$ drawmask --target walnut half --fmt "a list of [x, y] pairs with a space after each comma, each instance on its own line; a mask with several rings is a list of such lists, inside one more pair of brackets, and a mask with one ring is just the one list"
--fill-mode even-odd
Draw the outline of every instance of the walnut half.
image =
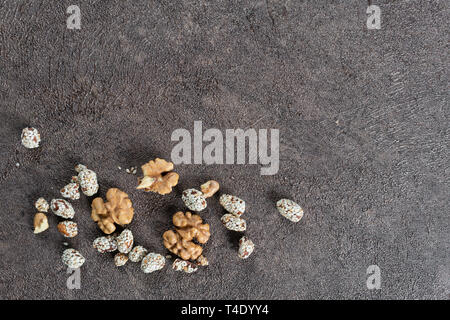
[[174, 168], [173, 163], [164, 160], [159, 158], [157, 158], [141, 166], [144, 176], [138, 180], [139, 186], [138, 184], [137, 189], [142, 189], [147, 192], [151, 191], [156, 192], [162, 195], [170, 193], [172, 191], [172, 187], [176, 186], [178, 182], [179, 176], [176, 172], [171, 172]]
[[184, 260], [195, 260], [201, 255], [203, 250], [201, 246], [193, 242], [195, 239], [198, 243], [203, 244], [209, 240], [210, 234], [210, 226], [207, 224], [203, 224], [200, 216], [187, 212], [186, 213], [178, 212], [173, 216], [173, 224], [177, 227], [175, 231], [171, 230], [166, 231], [163, 235], [164, 246], [171, 252], [179, 256]]
[[99, 197], [94, 199], [91, 205], [92, 209], [91, 213], [91, 217], [98, 225], [101, 230], [106, 234], [110, 234], [114, 232], [116, 228], [115, 224], [123, 226], [128, 224], [133, 220], [134, 212], [131, 201], [126, 193], [116, 188], [110, 188], [106, 193], [107, 202], [105, 203], [102, 198]]

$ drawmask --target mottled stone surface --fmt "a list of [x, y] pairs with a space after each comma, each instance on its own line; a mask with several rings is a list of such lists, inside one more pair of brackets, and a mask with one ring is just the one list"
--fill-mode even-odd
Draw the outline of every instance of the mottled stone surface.
[[[118, 1], [21, 1], [0, 1], [0, 185], [2, 197], [0, 204], [0, 299], [98, 299], [248, 299], [359, 298], [364, 299], [449, 298], [449, 197], [448, 16], [446, 1], [369, 1], [382, 7], [382, 30], [366, 30], [367, 1], [204, 1]], [[74, 174], [73, 166], [81, 162], [97, 173], [102, 198], [111, 186], [128, 192], [136, 213], [130, 228], [137, 242], [152, 252], [167, 254], [160, 236], [172, 226], [171, 215], [183, 209], [181, 190], [198, 187], [209, 178], [219, 181], [222, 193], [234, 194], [246, 201], [247, 234], [259, 249], [243, 262], [236, 255], [240, 234], [226, 230], [219, 221], [224, 212], [214, 195], [201, 215], [210, 226], [212, 235], [203, 252], [211, 264], [188, 277], [169, 268], [145, 275], [138, 264], [128, 264], [119, 269], [113, 264], [113, 254], [98, 254], [91, 242], [102, 233], [90, 218], [90, 200], [85, 195], [73, 203], [80, 235], [73, 239], [63, 239], [55, 227], [60, 218], [49, 214], [50, 229], [39, 235], [33, 234], [34, 201], [41, 196], [52, 200]], [[280, 171], [274, 176], [260, 176], [260, 165], [177, 165], [180, 182], [167, 197], [136, 190], [136, 177], [118, 169], [138, 166], [158, 156], [170, 160], [172, 131], [177, 128], [192, 130], [195, 120], [202, 120], [204, 129], [271, 128], [280, 129]], [[87, 259], [81, 270], [81, 290], [68, 290], [66, 267], [60, 262], [66, 240]], [[300, 223], [292, 224], [278, 213], [274, 203], [284, 197], [300, 204], [306, 213]], [[28, 125], [38, 129], [42, 138], [39, 149], [28, 150], [21, 145], [21, 130]], [[374, 263], [381, 268], [382, 290], [366, 290], [366, 268]], [[82, 13], [81, 30], [66, 30], [66, 8], [77, 3]]]

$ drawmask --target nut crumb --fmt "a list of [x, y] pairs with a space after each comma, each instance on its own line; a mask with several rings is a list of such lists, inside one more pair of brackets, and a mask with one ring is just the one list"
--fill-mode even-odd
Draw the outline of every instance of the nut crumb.
[[34, 233], [37, 234], [42, 232], [48, 229], [49, 227], [47, 216], [43, 213], [36, 213], [35, 217], [34, 218]]
[[209, 263], [206, 257], [202, 255], [201, 255], [197, 258], [196, 263], [200, 266], [208, 266], [209, 264]]
[[211, 197], [212, 196], [218, 191], [220, 187], [218, 182], [214, 180], [210, 180], [205, 183], [201, 185], [201, 192], [202, 192], [204, 197], [207, 198]]

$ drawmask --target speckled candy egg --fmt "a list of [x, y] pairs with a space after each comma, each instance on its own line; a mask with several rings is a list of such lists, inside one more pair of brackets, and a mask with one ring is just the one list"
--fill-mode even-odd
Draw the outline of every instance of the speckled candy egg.
[[117, 244], [116, 239], [112, 236], [104, 236], [96, 238], [93, 242], [93, 248], [97, 249], [97, 251], [101, 253], [112, 252], [116, 250], [117, 250]]
[[78, 164], [75, 166], [75, 170], [78, 174], [79, 173], [82, 171], [87, 169], [88, 168], [84, 165], [82, 164]]
[[220, 196], [219, 202], [225, 209], [227, 211], [239, 217], [245, 212], [245, 201], [237, 197], [231, 195], [225, 194], [224, 194]]
[[244, 259], [248, 258], [252, 253], [254, 250], [255, 246], [253, 242], [246, 236], [243, 236], [239, 241], [239, 247], [238, 254], [239, 258]]
[[51, 202], [50, 206], [54, 214], [58, 216], [62, 217], [66, 219], [71, 219], [73, 218], [75, 213], [73, 208], [69, 202], [63, 199], [53, 199]]
[[36, 200], [38, 201], [35, 202], [35, 206], [38, 211], [41, 212], [48, 212], [49, 206], [48, 202], [43, 198], [42, 197]]
[[246, 230], [246, 221], [243, 219], [236, 216], [232, 214], [226, 214], [222, 216], [221, 221], [227, 229], [231, 230], [232, 231], [236, 231], [241, 232]]
[[117, 238], [117, 247], [119, 251], [120, 252], [125, 253], [129, 253], [133, 247], [133, 243], [134, 241], [132, 232], [128, 229], [126, 229], [122, 231], [122, 232]]
[[281, 215], [293, 222], [299, 222], [303, 216], [304, 213], [303, 210], [298, 204], [291, 200], [287, 199], [282, 199], [278, 201], [276, 205], [278, 210]]
[[173, 262], [172, 267], [175, 271], [183, 271], [187, 273], [192, 273], [198, 270], [198, 265], [195, 264], [189, 261], [186, 261], [178, 258]]
[[76, 166], [76, 171], [80, 170], [78, 176], [77, 180], [80, 186], [82, 192], [87, 196], [92, 196], [97, 193], [99, 187], [97, 179], [97, 176], [95, 172], [89, 169], [88, 169], [83, 165], [80, 164]]
[[39, 147], [39, 145], [40, 141], [41, 141], [39, 132], [35, 128], [31, 127], [27, 127], [22, 130], [21, 139], [23, 147], [30, 148], [30, 149]]
[[79, 189], [79, 185], [76, 183], [71, 182], [71, 183], [68, 184], [60, 190], [61, 195], [65, 198], [68, 198], [72, 200], [78, 200], [80, 197]]
[[64, 222], [60, 222], [57, 226], [58, 231], [65, 237], [70, 238], [75, 237], [78, 233], [77, 223], [70, 221], [62, 221]]
[[204, 210], [207, 206], [207, 203], [205, 198], [204, 197], [202, 192], [195, 189], [188, 189], [182, 192], [182, 199], [186, 206], [188, 208], [193, 211], [200, 211]]
[[165, 265], [165, 259], [162, 255], [155, 253], [148, 253], [143, 259], [141, 265], [141, 270], [145, 273], [149, 273], [162, 269]]
[[76, 269], [80, 267], [84, 264], [85, 260], [85, 259], [77, 250], [73, 249], [65, 249], [62, 255], [62, 262], [69, 267], [73, 269]]
[[136, 246], [129, 252], [128, 256], [131, 262], [139, 262], [146, 256], [148, 252], [144, 247], [140, 246]]
[[128, 260], [129, 259], [127, 255], [123, 253], [117, 253], [114, 258], [114, 262], [117, 267], [125, 265]]

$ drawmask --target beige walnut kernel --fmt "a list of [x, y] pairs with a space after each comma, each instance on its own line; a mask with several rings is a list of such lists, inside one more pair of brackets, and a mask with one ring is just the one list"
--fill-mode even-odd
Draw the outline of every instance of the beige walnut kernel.
[[199, 243], [204, 244], [209, 240], [210, 234], [210, 226], [207, 224], [203, 224], [202, 218], [198, 215], [188, 212], [184, 213], [180, 211], [176, 213], [173, 217], [173, 224], [177, 227], [177, 231], [185, 240], [190, 241], [196, 239]]
[[138, 179], [138, 184], [137, 189], [142, 189], [147, 192], [154, 192], [158, 193], [162, 195], [170, 193], [172, 191], [172, 187], [176, 186], [178, 182], [179, 176], [176, 172], [171, 172], [174, 168], [173, 163], [164, 160], [159, 158], [157, 158], [141, 166], [144, 176]]
[[164, 246], [171, 252], [179, 256], [184, 260], [195, 260], [201, 255], [203, 250], [201, 246], [193, 242], [193, 239], [202, 244], [206, 243], [209, 239], [210, 235], [210, 228], [208, 224], [203, 224], [200, 216], [187, 212], [186, 213], [178, 212], [173, 217], [173, 224], [177, 227], [175, 231], [171, 230], [166, 231], [163, 235]]
[[134, 210], [132, 206], [132, 202], [131, 201], [126, 193], [116, 188], [110, 188], [107, 192], [106, 197], [108, 201], [105, 204], [107, 211], [111, 213], [111, 216], [115, 223], [122, 226], [128, 224], [132, 221], [134, 214]]
[[101, 230], [106, 234], [110, 234], [115, 231], [116, 227], [115, 224], [123, 226], [128, 224], [132, 221], [134, 214], [134, 209], [131, 201], [126, 193], [116, 188], [110, 188], [106, 193], [107, 202], [104, 202], [102, 198], [95, 198], [91, 205], [92, 209], [91, 213], [91, 217], [98, 225]]
[[218, 182], [214, 180], [210, 180], [205, 183], [201, 185], [201, 192], [202, 192], [204, 197], [207, 198], [211, 197], [212, 196], [219, 190], [220, 186]]
[[112, 218], [106, 208], [104, 202], [102, 198], [95, 198], [92, 203], [91, 206], [92, 210], [91, 213], [91, 217], [93, 221], [97, 223], [99, 227], [105, 234], [109, 234], [113, 233], [116, 229], [116, 227]]
[[49, 227], [47, 216], [43, 213], [36, 213], [35, 217], [34, 218], [34, 233], [37, 234], [42, 232], [48, 229]]

